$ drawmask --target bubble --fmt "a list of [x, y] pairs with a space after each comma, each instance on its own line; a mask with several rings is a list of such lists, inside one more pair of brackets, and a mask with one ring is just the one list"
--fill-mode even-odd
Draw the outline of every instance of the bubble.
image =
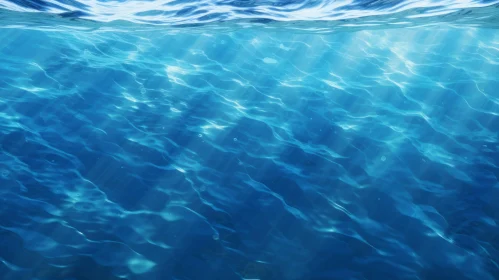
[[144, 94], [146, 93], [146, 89], [145, 88], [141, 88], [141, 93]]
[[3, 170], [0, 172], [2, 177], [7, 178], [9, 175], [9, 171], [4, 169], [5, 170]]
[[386, 161], [386, 156], [382, 156], [381, 159], [381, 161], [384, 161], [382, 162]]
[[199, 135], [197, 136], [201, 138], [203, 135], [201, 134], [197, 134]]
[[233, 138], [233, 141], [236, 142], [239, 140], [237, 138]]
[[219, 240], [219, 235], [217, 234], [213, 234], [212, 238], [215, 240]]
[[221, 40], [221, 44], [225, 44], [225, 40]]

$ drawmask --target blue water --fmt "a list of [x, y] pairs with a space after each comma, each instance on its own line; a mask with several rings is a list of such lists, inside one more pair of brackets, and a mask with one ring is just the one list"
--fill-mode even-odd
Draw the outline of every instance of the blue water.
[[362, 1], [290, 0], [240, 1], [218, 0], [188, 1], [0, 0], [0, 280], [128, 280], [266, 279], [315, 280], [346, 279], [367, 280], [416, 279], [433, 280], [499, 280], [499, 1]]

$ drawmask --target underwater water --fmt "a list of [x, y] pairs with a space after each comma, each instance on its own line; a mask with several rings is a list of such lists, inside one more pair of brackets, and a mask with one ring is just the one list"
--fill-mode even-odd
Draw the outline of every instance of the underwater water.
[[439, 1], [215, 0], [190, 1], [0, 0], [0, 280], [161, 279], [191, 280], [204, 279], [294, 279], [298, 280], [360, 279], [499, 280], [499, 1]]

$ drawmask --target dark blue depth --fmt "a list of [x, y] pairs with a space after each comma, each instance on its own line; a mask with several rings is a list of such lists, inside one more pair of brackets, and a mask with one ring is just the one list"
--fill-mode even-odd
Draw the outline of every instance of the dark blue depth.
[[499, 34], [494, 30], [421, 28], [350, 32], [325, 35], [269, 32], [254, 28], [226, 33], [150, 32], [82, 32], [0, 29], [0, 280], [149, 279], [306, 279], [414, 279], [499, 279], [499, 143]]

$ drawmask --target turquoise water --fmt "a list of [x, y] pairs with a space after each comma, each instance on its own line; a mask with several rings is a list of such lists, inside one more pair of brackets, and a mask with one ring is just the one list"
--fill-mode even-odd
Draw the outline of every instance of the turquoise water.
[[151, 279], [431, 279], [499, 279], [499, 33], [497, 28], [498, 1], [121, 1], [17, 0], [0, 2], [0, 280]]

